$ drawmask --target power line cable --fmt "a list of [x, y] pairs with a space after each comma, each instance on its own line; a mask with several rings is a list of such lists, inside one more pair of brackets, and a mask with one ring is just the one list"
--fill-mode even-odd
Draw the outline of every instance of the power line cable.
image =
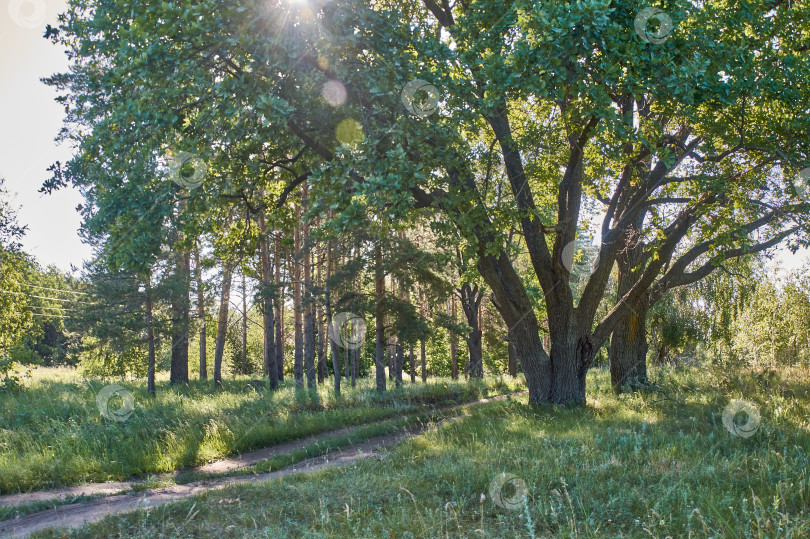
[[62, 292], [74, 294], [85, 295], [89, 295], [91, 294], [61, 289], [44, 287], [30, 284], [26, 283], [20, 283], [29, 287], [41, 289], [46, 290]]

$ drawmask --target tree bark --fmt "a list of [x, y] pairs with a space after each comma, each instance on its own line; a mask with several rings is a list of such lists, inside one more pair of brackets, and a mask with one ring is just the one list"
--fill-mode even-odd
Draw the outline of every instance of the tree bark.
[[155, 367], [156, 359], [153, 321], [152, 300], [151, 272], [147, 279], [145, 290], [146, 291], [145, 312], [145, 317], [147, 334], [148, 356], [147, 388], [149, 395], [154, 397], [156, 393], [155, 380]]
[[188, 340], [190, 303], [189, 299], [190, 279], [190, 255], [187, 251], [178, 250], [176, 261], [177, 288], [172, 292], [172, 338], [170, 380], [171, 385], [188, 382]]
[[201, 265], [199, 248], [197, 247], [194, 251], [197, 291], [197, 315], [200, 321], [199, 336], [199, 350], [200, 380], [207, 380], [207, 350], [206, 319], [203, 274]]
[[242, 273], [241, 277], [242, 293], [242, 305], [243, 309], [242, 316], [242, 348], [240, 373], [245, 376], [247, 369], [247, 312], [246, 289], [246, 278], [243, 270]]
[[423, 383], [426, 383], [427, 378], [426, 361], [426, 340], [422, 339], [420, 343], [421, 378]]
[[475, 287], [465, 282], [459, 290], [462, 307], [471, 330], [466, 337], [467, 346], [469, 352], [468, 373], [471, 378], [483, 378], [482, 332], [480, 326], [480, 305], [484, 295], [483, 291], [476, 285]]
[[[306, 376], [307, 388], [311, 389], [316, 387], [316, 379], [315, 360], [316, 352], [314, 306], [312, 290], [313, 286], [311, 260], [312, 255], [309, 238], [309, 224], [304, 222], [302, 231], [303, 255], [304, 287], [303, 301], [304, 315], [304, 365]], [[305, 207], [308, 202], [308, 185], [304, 184], [303, 193]]]
[[[318, 383], [323, 384], [327, 375], [326, 352], [326, 334], [324, 324], [324, 316], [322, 302], [318, 301], [316, 310], [317, 336], [318, 364]], [[316, 279], [318, 287], [322, 290], [324, 285], [322, 267], [324, 263], [324, 256], [321, 251], [318, 258]]]
[[409, 346], [409, 363], [410, 377], [411, 383], [415, 383], [416, 375], [415, 359], [414, 348], [414, 343], [410, 341]]
[[[648, 347], [646, 340], [646, 317], [649, 307], [646, 295], [633, 305], [631, 314], [618, 323], [612, 334], [608, 353], [611, 375], [611, 385], [617, 390], [625, 386], [632, 388], [647, 383], [647, 365], [646, 358]], [[642, 212], [626, 232], [628, 247], [617, 256], [616, 262], [618, 273], [617, 298], [621, 298], [635, 286], [641, 277], [641, 270], [638, 268], [642, 262], [644, 243], [639, 239], [642, 237], [640, 232], [646, 212]]]
[[334, 387], [336, 395], [340, 395], [341, 387], [341, 379], [339, 349], [334, 334], [336, 331], [333, 327], [331, 304], [331, 290], [328, 283], [332, 274], [333, 240], [329, 240], [327, 246], [327, 272], [324, 290], [325, 300], [325, 311], [327, 327], [329, 334], [330, 351], [334, 373]]
[[[457, 380], [459, 372], [458, 367], [458, 336], [454, 331], [450, 331], [450, 344], [451, 366], [451, 375], [453, 380]], [[450, 313], [454, 324], [457, 323], [457, 307], [455, 295], [452, 295], [450, 301]]]
[[384, 315], [383, 302], [385, 290], [385, 285], [384, 272], [382, 262], [382, 252], [381, 245], [378, 243], [375, 250], [375, 345], [376, 388], [378, 392], [386, 391], [385, 357], [385, 336]]
[[275, 280], [276, 293], [274, 301], [275, 307], [275, 347], [276, 359], [275, 363], [277, 370], [277, 378], [278, 382], [282, 382], [284, 378], [284, 342], [284, 323], [283, 294], [281, 286], [281, 240], [276, 236], [274, 248]]
[[507, 347], [508, 351], [508, 361], [507, 370], [508, 374], [512, 377], [517, 377], [517, 361], [512, 343], [508, 343]]
[[221, 387], [222, 379], [222, 362], [224, 351], [228, 319], [230, 300], [230, 292], [232, 280], [232, 268], [230, 262], [225, 262], [223, 268], [223, 274], [221, 298], [218, 315], [216, 340], [215, 347], [214, 382], [216, 387]]
[[270, 292], [272, 284], [272, 269], [269, 251], [269, 239], [266, 221], [264, 215], [259, 215], [258, 222], [261, 236], [260, 240], [261, 276], [261, 301], [263, 325], [263, 370], [264, 376], [268, 377], [271, 391], [277, 389], [278, 383], [277, 355], [276, 350], [274, 301]]
[[[354, 347], [349, 351], [351, 360], [350, 359], [351, 377], [351, 387], [354, 388], [356, 387], [356, 383], [359, 371], [358, 366], [358, 354], [359, 348]], [[351, 338], [351, 342], [356, 343], [359, 337], [357, 329], [353, 324], [349, 329], [352, 333]]]
[[296, 206], [296, 222], [294, 234], [294, 247], [295, 255], [291, 262], [294, 268], [293, 277], [293, 299], [295, 348], [294, 353], [294, 375], [295, 385], [298, 389], [304, 387], [303, 340], [303, 309], [301, 300], [302, 296], [301, 263], [297, 260], [301, 255], [301, 233], [300, 229], [301, 211], [300, 206]]
[[608, 353], [610, 363], [611, 383], [616, 390], [625, 387], [632, 388], [645, 385], [647, 381], [647, 356], [648, 348], [646, 328], [646, 318], [649, 307], [645, 301], [636, 304], [634, 312], [617, 326], [612, 335]]

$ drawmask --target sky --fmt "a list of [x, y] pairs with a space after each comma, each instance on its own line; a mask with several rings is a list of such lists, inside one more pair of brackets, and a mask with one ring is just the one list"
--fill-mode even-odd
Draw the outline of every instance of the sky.
[[[91, 255], [90, 248], [82, 243], [78, 234], [81, 219], [75, 208], [82, 200], [79, 193], [69, 187], [48, 195], [39, 194], [38, 190], [49, 175], [47, 168], [55, 162], [68, 160], [71, 153], [69, 147], [57, 145], [54, 140], [63, 122], [63, 108], [54, 101], [56, 93], [40, 81], [41, 77], [68, 70], [68, 62], [63, 50], [42, 37], [47, 24], [55, 25], [57, 14], [65, 10], [65, 0], [0, 0], [0, 124], [0, 175], [6, 179], [7, 188], [15, 195], [15, 204], [20, 207], [19, 220], [29, 228], [23, 243], [24, 249], [38, 259], [42, 265], [54, 265], [69, 272], [71, 265], [78, 267]], [[771, 264], [788, 272], [810, 262], [808, 250], [793, 255], [781, 248]]]
[[40, 78], [54, 73], [67, 71], [68, 62], [63, 50], [42, 37], [47, 23], [55, 26], [57, 14], [65, 10], [65, 2], [61, 0], [1, 0], [0, 5], [0, 175], [6, 179], [6, 186], [14, 195], [15, 206], [20, 206], [19, 221], [29, 227], [23, 242], [25, 251], [35, 256], [44, 265], [52, 264], [69, 271], [71, 264], [80, 267], [83, 260], [90, 258], [90, 249], [81, 242], [78, 232], [80, 217], [75, 209], [82, 199], [79, 193], [72, 189], [64, 189], [50, 195], [43, 195], [37, 192], [49, 175], [47, 168], [57, 160], [66, 161], [71, 155], [69, 147], [57, 145], [54, 140], [60, 129], [64, 115], [62, 107], [54, 101], [55, 92], [40, 82]]

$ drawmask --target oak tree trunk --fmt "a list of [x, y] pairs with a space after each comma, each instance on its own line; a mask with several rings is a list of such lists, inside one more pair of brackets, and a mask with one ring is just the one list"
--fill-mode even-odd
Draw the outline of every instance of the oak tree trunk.
[[176, 288], [172, 294], [172, 316], [171, 331], [172, 339], [170, 377], [170, 383], [174, 385], [180, 383], [187, 383], [189, 379], [188, 374], [188, 340], [190, 303], [189, 299], [190, 279], [190, 256], [188, 252], [178, 251], [176, 258], [176, 275], [177, 279]]
[[648, 347], [646, 329], [646, 316], [649, 308], [644, 301], [635, 305], [634, 312], [617, 326], [612, 335], [608, 353], [610, 363], [611, 383], [615, 389], [642, 386], [647, 383], [647, 357]]

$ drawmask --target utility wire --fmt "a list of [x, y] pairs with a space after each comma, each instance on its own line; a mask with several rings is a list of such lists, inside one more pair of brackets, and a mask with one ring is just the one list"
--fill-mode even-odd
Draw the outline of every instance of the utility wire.
[[26, 283], [20, 283], [29, 287], [41, 289], [46, 290], [62, 292], [74, 294], [85, 295], [89, 295], [91, 294], [61, 289], [44, 287], [30, 284]]
[[96, 303], [87, 302], [83, 302], [71, 299], [54, 298], [46, 297], [19, 292], [7, 290], [0, 290], [2, 292], [19, 295], [23, 295], [32, 298], [48, 300], [53, 301], [66, 302], [70, 302], [88, 305], [96, 305]]

